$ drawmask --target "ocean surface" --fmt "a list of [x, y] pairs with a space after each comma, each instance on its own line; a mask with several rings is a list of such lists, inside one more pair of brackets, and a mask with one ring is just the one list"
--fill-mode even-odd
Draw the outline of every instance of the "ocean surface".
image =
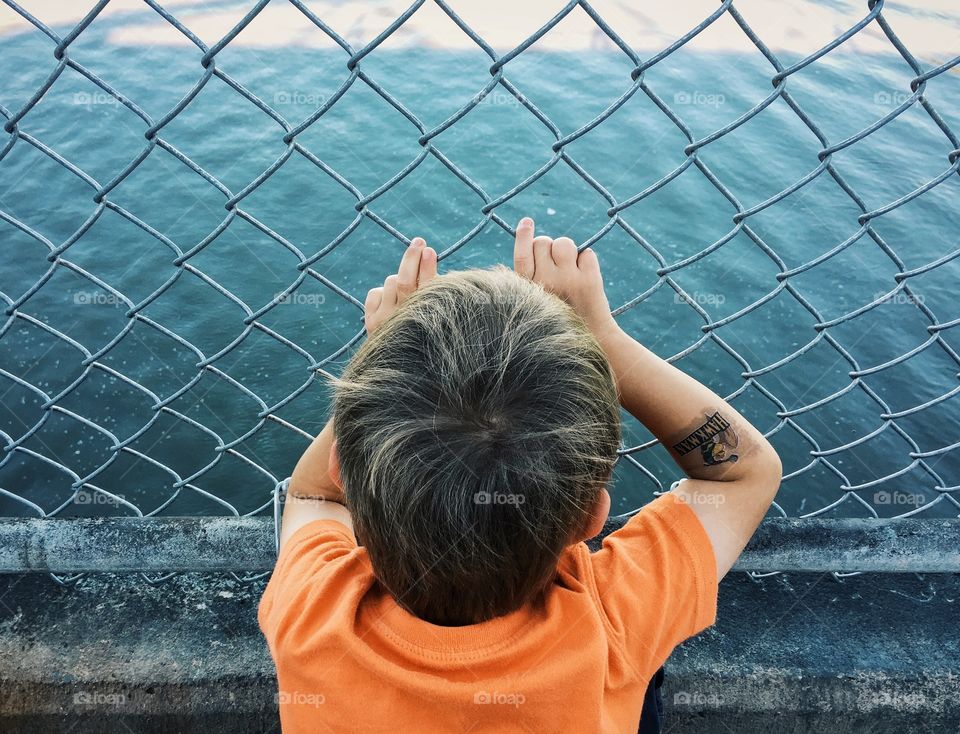
[[[917, 458], [960, 441], [957, 397], [935, 400], [958, 388], [960, 329], [929, 330], [959, 317], [960, 258], [907, 278], [909, 287], [857, 317], [830, 324], [897, 288], [896, 273], [921, 269], [960, 247], [960, 179], [955, 170], [931, 190], [871, 221], [882, 246], [868, 235], [781, 284], [775, 275], [810, 263], [858, 233], [861, 212], [887, 206], [947, 172], [954, 143], [919, 104], [829, 159], [849, 190], [825, 173], [736, 227], [733, 216], [772, 197], [818, 169], [821, 142], [786, 100], [779, 97], [751, 120], [698, 149], [695, 161], [668, 184], [622, 210], [611, 227], [611, 200], [621, 205], [688, 162], [686, 134], [642, 88], [556, 158], [552, 144], [602, 114], [633, 86], [630, 60], [610, 43], [587, 50], [528, 49], [506, 65], [503, 77], [550, 122], [546, 124], [501, 84], [425, 149], [418, 140], [478, 96], [490, 79], [490, 61], [480, 49], [393, 47], [388, 41], [359, 62], [363, 73], [409, 113], [405, 116], [360, 78], [288, 148], [282, 124], [215, 75], [158, 136], [169, 149], [158, 145], [97, 204], [95, 194], [145, 153], [148, 122], [69, 67], [17, 125], [19, 140], [0, 133], [0, 290], [9, 309], [0, 336], [0, 430], [19, 447], [0, 464], [0, 514], [250, 513], [262, 508], [326, 417], [329, 392], [312, 367], [339, 373], [362, 326], [358, 301], [394, 269], [407, 238], [419, 235], [444, 254], [441, 271], [511, 262], [512, 235], [482, 209], [497, 200], [493, 214], [510, 225], [530, 214], [542, 233], [595, 242], [613, 308], [641, 300], [618, 316], [624, 327], [664, 358], [687, 353], [676, 363], [719, 392], [772, 437], [788, 475], [777, 504], [789, 516], [829, 509], [834, 516], [957, 515], [936, 489], [960, 486], [960, 448]], [[773, 93], [771, 63], [749, 43], [722, 51], [694, 41], [645, 71], [643, 82], [698, 141], [738, 119]], [[791, 100], [833, 145], [867, 128], [910, 98], [911, 69], [890, 44], [887, 51], [858, 56], [839, 48], [787, 79]], [[116, 43], [109, 34], [145, 11], [97, 20], [69, 46], [69, 57], [111, 84], [155, 124], [204, 76], [200, 51], [188, 45]], [[261, 47], [238, 44], [218, 53], [215, 65], [294, 128], [337, 94], [349, 75], [346, 52], [330, 44]], [[0, 111], [9, 120], [57, 69], [53, 41], [36, 30], [0, 35]], [[664, 450], [655, 446], [622, 459], [613, 482], [614, 511], [635, 509], [680, 475]], [[960, 135], [960, 66], [931, 79], [922, 93], [946, 128]], [[625, 444], [639, 447], [651, 436], [625, 415]], [[280, 168], [234, 204], [234, 199], [280, 160]], [[27, 136], [74, 166], [72, 171], [29, 143]], [[913, 49], [927, 69], [948, 60], [926, 56]], [[384, 191], [381, 187], [416, 162], [415, 169]], [[786, 67], [804, 56], [785, 52], [777, 54]], [[514, 196], [503, 196], [548, 166]], [[131, 307], [150, 322], [130, 320]], [[722, 33], [740, 32], [725, 20]]]

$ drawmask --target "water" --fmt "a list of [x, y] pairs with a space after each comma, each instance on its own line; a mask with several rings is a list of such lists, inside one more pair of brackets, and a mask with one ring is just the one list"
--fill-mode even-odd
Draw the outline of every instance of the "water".
[[[361, 328], [361, 310], [318, 280], [325, 277], [359, 301], [394, 268], [404, 245], [369, 216], [303, 277], [296, 266], [341, 236], [357, 220], [354, 195], [296, 151], [230, 215], [224, 193], [159, 146], [106, 197], [166, 238], [159, 239], [109, 208], [98, 212], [91, 186], [20, 139], [0, 162], [0, 209], [57, 247], [99, 214], [21, 311], [0, 336], [0, 368], [31, 385], [4, 376], [0, 429], [16, 440], [42, 423], [0, 467], [0, 487], [50, 512], [70, 501], [78, 477], [131, 503], [87, 493], [61, 510], [63, 515], [161, 511], [165, 514], [252, 512], [266, 504], [275, 477], [287, 477], [308, 440], [324, 423], [329, 393], [309, 367], [337, 353]], [[863, 488], [831, 510], [834, 515], [901, 514], [933, 502], [937, 481], [908, 457], [912, 445], [926, 452], [960, 441], [955, 397], [903, 418], [863, 443], [816, 460], [809, 451], [841, 448], [881, 427], [881, 411], [869, 391], [896, 413], [929, 401], [957, 387], [956, 328], [925, 349], [817, 408], [801, 412], [771, 437], [791, 475], [779, 497], [784, 513], [811, 513], [845, 497], [841, 483]], [[859, 209], [827, 174], [746, 222], [783, 263], [783, 267], [742, 231], [719, 249], [671, 275], [714, 322], [736, 313], [778, 288], [775, 274], [818, 257], [857, 232]], [[813, 308], [828, 322], [894, 289], [895, 261], [866, 235], [844, 251], [789, 281], [810, 309], [786, 291], [715, 331], [754, 370], [773, 364], [817, 338]], [[448, 253], [442, 270], [509, 262], [512, 238], [482, 214], [483, 199], [431, 155], [367, 207], [375, 217]], [[69, 68], [18, 127], [104, 185], [143, 152], [145, 122]], [[279, 125], [216, 77], [159, 136], [236, 194], [286, 153]], [[296, 140], [367, 196], [421, 154], [417, 127], [359, 80], [332, 108]], [[770, 64], [755, 50], [692, 43], [648, 70], [645, 79], [699, 139], [746, 112], [770, 94]], [[432, 143], [493, 200], [551, 161], [554, 135], [501, 87]], [[837, 50], [789, 79], [790, 94], [833, 143], [872, 124], [909, 95], [910, 70], [890, 47], [864, 58]], [[745, 208], [764, 201], [816, 168], [820, 144], [782, 98], [749, 122], [701, 150], [700, 158]], [[683, 164], [686, 138], [641, 90], [605, 121], [564, 151], [621, 203]], [[117, 88], [157, 121], [201, 78], [200, 51], [179, 45], [125, 46], [110, 34], [144, 21], [145, 10], [98, 19], [71, 47], [70, 56]], [[565, 135], [587, 123], [630, 87], [631, 63], [610, 44], [589, 53], [532, 48], [508, 64], [506, 75]], [[885, 206], [947, 170], [950, 142], [918, 105], [832, 160], [869, 209]], [[677, 355], [703, 339], [704, 319], [657, 276], [658, 261], [618, 225], [595, 242], [614, 307], [660, 286], [619, 320], [661, 357]], [[236, 44], [219, 54], [216, 65], [295, 125], [333, 95], [347, 76], [344, 53], [332, 47]], [[431, 129], [465, 104], [489, 79], [489, 61], [479, 50], [394, 47], [389, 42], [362, 61], [362, 69]], [[665, 187], [622, 212], [622, 219], [671, 265], [692, 256], [731, 231], [734, 207], [694, 165]], [[849, 385], [852, 365], [822, 336], [806, 353], [758, 379], [758, 385], [739, 394], [733, 404], [766, 432], [780, 424], [775, 411], [811, 406]], [[531, 214], [544, 233], [586, 241], [607, 225], [609, 202], [562, 160], [495, 211], [509, 224]], [[875, 228], [909, 271], [957, 249], [960, 182], [955, 174], [931, 191], [876, 220]], [[903, 295], [827, 332], [862, 369], [882, 365], [930, 340], [929, 317]], [[55, 68], [52, 41], [35, 32], [0, 35], [0, 105], [17, 111]], [[15, 300], [48, 275], [48, 247], [6, 222], [0, 222], [4, 252], [0, 291]], [[678, 364], [725, 396], [741, 388], [743, 365], [709, 338]], [[958, 259], [909, 280], [914, 293], [942, 323], [957, 318]], [[633, 465], [621, 461], [613, 490], [616, 512], [647, 502], [658, 485]], [[953, 131], [960, 131], [960, 77], [954, 69], [929, 82], [925, 95]], [[634, 456], [663, 485], [678, 476], [666, 453], [656, 448]], [[927, 460], [947, 488], [960, 485], [960, 449]], [[101, 279], [126, 295], [153, 324], [129, 321], [126, 306], [90, 279]], [[247, 325], [243, 319], [295, 285], [295, 296]], [[0, 493], [0, 514], [36, 514], [35, 510]], [[228, 227], [177, 268], [173, 260], [206, 240], [229, 217]], [[650, 435], [627, 419], [626, 442], [639, 446]], [[81, 360], [113, 344], [97, 361], [107, 369], [87, 368]], [[947, 502], [926, 508], [927, 516], [951, 515]], [[132, 436], [128, 449], [115, 456], [111, 446]], [[337, 373], [348, 353], [324, 366]], [[63, 395], [44, 411], [45, 396]], [[262, 415], [302, 388], [294, 400]], [[219, 353], [208, 370], [196, 365]], [[786, 65], [804, 55], [782, 53]]]

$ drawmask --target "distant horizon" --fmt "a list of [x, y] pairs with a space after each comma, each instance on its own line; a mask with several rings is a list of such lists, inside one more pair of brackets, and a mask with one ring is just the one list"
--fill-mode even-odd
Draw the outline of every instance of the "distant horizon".
[[[772, 52], [807, 56], [867, 16], [866, 3], [847, 1], [830, 5], [814, 0], [772, 4], [761, 0], [742, 0], [734, 6]], [[715, 1], [697, 0], [648, 6], [639, 11], [621, 0], [601, 0], [590, 5], [633, 50], [644, 53], [660, 51], [714, 13], [719, 6]], [[940, 65], [956, 55], [955, 35], [960, 23], [960, 5], [946, 0], [926, 0], [921, 4], [907, 6], [886, 2], [882, 13], [910, 49], [923, 48], [922, 63]], [[535, 2], [518, 5], [507, 0], [491, 0], [481, 13], [469, 2], [450, 3], [456, 13], [499, 55], [514, 49], [564, 7], [564, 2]], [[189, 47], [195, 44], [140, 0], [114, 0], [102, 10], [90, 28], [107, 23], [101, 31], [104, 43], [119, 46], [162, 46]], [[235, 48], [340, 48], [298, 9], [290, 4], [270, 3], [229, 45]], [[365, 47], [411, 4], [384, 0], [357, 5], [334, 0], [319, 0], [306, 6], [355, 49]], [[436, 4], [426, 2], [376, 50], [381, 51], [415, 48], [439, 50], [481, 50]], [[530, 48], [536, 51], [579, 51], [624, 53], [581, 8], [575, 8]], [[228, 9], [218, 10], [195, 0], [169, 0], [161, 5], [169, 10], [207, 46], [213, 46], [240, 21], [255, 3], [222, 2]], [[734, 53], [757, 50], [728, 13], [689, 42], [696, 51]], [[48, 0], [23, 3], [27, 11], [56, 32], [70, 30], [90, 9]], [[890, 54], [892, 45], [873, 21], [830, 53]], [[0, 5], [0, 38], [38, 31], [10, 8]], [[510, 18], [510, 23], [490, 24], [490, 17]]]

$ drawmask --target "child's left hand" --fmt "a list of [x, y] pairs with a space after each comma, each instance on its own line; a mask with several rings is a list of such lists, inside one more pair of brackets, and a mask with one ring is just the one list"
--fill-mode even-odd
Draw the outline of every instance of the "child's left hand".
[[397, 273], [386, 278], [383, 286], [371, 289], [366, 296], [364, 307], [364, 321], [368, 335], [373, 333], [416, 289], [437, 275], [437, 253], [431, 248], [426, 246], [425, 239], [418, 237], [412, 240], [403, 256]]

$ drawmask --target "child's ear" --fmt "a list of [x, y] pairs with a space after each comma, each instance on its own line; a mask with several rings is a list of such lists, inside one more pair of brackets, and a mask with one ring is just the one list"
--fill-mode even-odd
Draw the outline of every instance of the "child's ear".
[[611, 505], [611, 499], [609, 493], [605, 488], [601, 488], [595, 503], [581, 537], [576, 541], [587, 540], [598, 535], [602, 530], [610, 511]]
[[333, 485], [342, 491], [342, 483], [340, 477], [340, 465], [337, 450], [337, 444], [335, 439], [331, 444], [328, 460], [328, 475]]

